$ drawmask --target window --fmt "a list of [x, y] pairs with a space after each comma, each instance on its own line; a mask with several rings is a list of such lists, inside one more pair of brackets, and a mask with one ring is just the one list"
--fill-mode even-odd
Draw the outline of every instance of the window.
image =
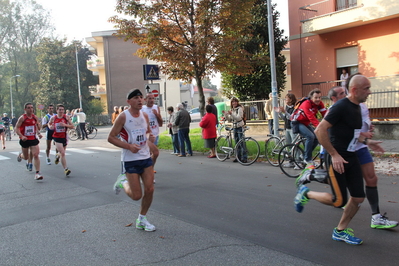
[[[358, 46], [354, 46], [345, 48], [337, 49], [336, 52], [336, 66], [337, 70], [336, 74], [337, 80], [343, 80], [343, 76], [349, 77], [352, 73], [353, 74], [358, 72]], [[344, 81], [341, 85], [345, 85]]]
[[337, 12], [339, 10], [347, 9], [348, 8], [357, 6], [357, 0], [336, 0], [336, 8]]

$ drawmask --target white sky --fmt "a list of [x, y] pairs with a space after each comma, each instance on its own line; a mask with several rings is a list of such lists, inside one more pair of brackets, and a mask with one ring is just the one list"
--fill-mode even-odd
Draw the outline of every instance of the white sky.
[[[114, 10], [116, 5], [116, 0], [70, 0], [66, 1], [56, 0], [36, 0], [36, 2], [42, 5], [45, 9], [50, 11], [54, 24], [56, 28], [56, 32], [59, 37], [67, 37], [69, 41], [76, 39], [77, 40], [82, 40], [87, 37], [91, 37], [91, 33], [97, 31], [113, 30], [113, 24], [106, 22], [110, 17], [117, 14]], [[286, 36], [289, 32], [288, 25], [288, 0], [273, 0], [272, 3], [277, 3], [277, 7], [280, 13], [280, 28], [284, 29]]]

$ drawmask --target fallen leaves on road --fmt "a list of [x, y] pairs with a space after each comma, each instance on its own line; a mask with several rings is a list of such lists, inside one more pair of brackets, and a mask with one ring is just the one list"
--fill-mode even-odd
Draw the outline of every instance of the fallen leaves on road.
[[125, 227], [129, 227], [133, 225], [133, 223], [132, 223], [125, 225]]

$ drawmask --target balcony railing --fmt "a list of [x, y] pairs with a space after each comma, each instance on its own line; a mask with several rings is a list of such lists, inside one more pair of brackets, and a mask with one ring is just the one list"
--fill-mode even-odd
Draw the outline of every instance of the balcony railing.
[[356, 0], [326, 0], [307, 5], [299, 8], [299, 17], [301, 22], [302, 22], [318, 17], [348, 9], [357, 7], [358, 5], [358, 1]]
[[92, 95], [97, 95], [106, 94], [106, 88], [105, 84], [99, 85], [100, 84], [96, 85], [96, 87], [90, 89]]
[[[370, 117], [373, 119], [399, 119], [399, 89], [397, 85], [399, 82], [399, 75], [392, 75], [390, 76], [381, 76], [373, 77], [369, 78], [371, 83], [371, 88], [372, 94], [368, 98], [366, 103], [370, 111]], [[326, 104], [331, 104], [331, 101], [327, 98], [328, 92], [332, 87], [336, 86], [340, 86], [342, 80], [336, 80], [332, 81], [328, 81], [315, 83], [302, 84], [302, 95], [297, 96], [297, 98], [308, 95], [310, 91], [317, 88], [321, 91], [323, 98], [323, 102]]]

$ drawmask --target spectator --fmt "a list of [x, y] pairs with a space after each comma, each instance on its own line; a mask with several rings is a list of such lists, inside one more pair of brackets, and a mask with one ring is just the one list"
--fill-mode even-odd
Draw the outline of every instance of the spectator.
[[219, 123], [218, 118], [218, 113], [217, 108], [214, 103], [214, 98], [212, 97], [208, 97], [207, 102], [208, 102], [208, 106], [209, 104], [212, 108], [212, 113], [215, 115], [216, 119], [216, 127]]
[[272, 93], [269, 93], [269, 100], [266, 101], [265, 106], [265, 112], [267, 115], [269, 131], [269, 134], [274, 134], [273, 126], [274, 116], [273, 106], [272, 99]]
[[111, 123], [114, 124], [115, 120], [119, 114], [119, 111], [118, 106], [114, 106], [114, 111], [111, 116]]
[[290, 117], [294, 109], [297, 100], [296, 99], [295, 95], [291, 93], [288, 93], [285, 97], [285, 103], [286, 103], [285, 107], [280, 107], [280, 111], [279, 114], [280, 118], [282, 118], [284, 122], [285, 136], [286, 144], [291, 144], [294, 139], [296, 134], [293, 133], [291, 126], [291, 122]]
[[178, 112], [177, 112], [175, 121], [173, 125], [178, 127], [178, 134], [180, 146], [180, 152], [179, 157], [186, 157], [186, 154], [185, 145], [187, 145], [187, 152], [189, 156], [192, 156], [193, 154], [191, 146], [191, 142], [189, 136], [189, 129], [191, 121], [191, 118], [187, 110], [185, 110], [182, 103], [178, 103], [177, 106]]
[[88, 139], [87, 134], [88, 136], [86, 129], [86, 114], [84, 113], [82, 108], [80, 108], [78, 113], [76, 113], [77, 119], [78, 124], [79, 122], [79, 126], [81, 134], [81, 140], [83, 140]]
[[169, 133], [170, 133], [172, 139], [173, 151], [171, 154], [175, 155], [179, 155], [180, 153], [179, 143], [178, 132], [178, 127], [175, 125], [173, 125], [175, 121], [176, 117], [176, 115], [174, 112], [174, 108], [171, 106], [170, 105], [167, 109], [169, 115], [168, 122]]
[[199, 126], [203, 129], [202, 131], [202, 135], [205, 142], [204, 141], [205, 148], [211, 148], [210, 153], [207, 158], [214, 158], [216, 157], [215, 150], [215, 141], [216, 137], [217, 137], [215, 124], [217, 119], [215, 115], [213, 113], [213, 109], [212, 105], [207, 105], [206, 108], [206, 113], [199, 124]]

